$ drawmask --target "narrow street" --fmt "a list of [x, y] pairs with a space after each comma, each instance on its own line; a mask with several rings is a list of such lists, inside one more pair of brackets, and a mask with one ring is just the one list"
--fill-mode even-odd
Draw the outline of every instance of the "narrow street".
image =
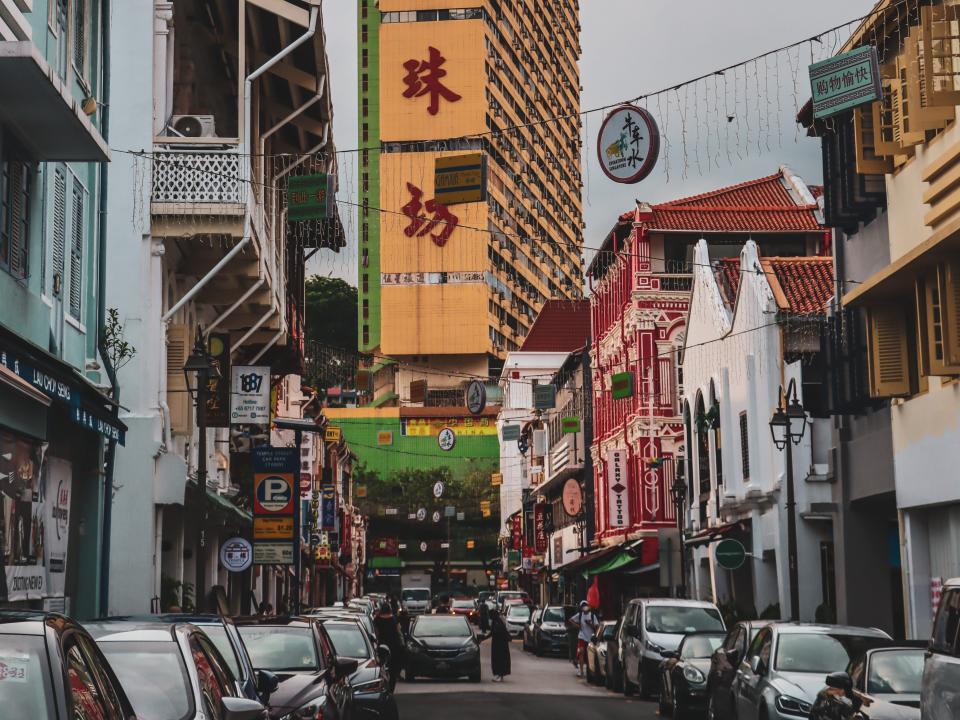
[[624, 719], [641, 720], [658, 717], [656, 702], [629, 698], [586, 683], [585, 679], [576, 677], [574, 667], [564, 658], [538, 657], [522, 651], [519, 640], [511, 644], [512, 674], [501, 683], [493, 682], [490, 673], [490, 647], [488, 642], [480, 644], [484, 671], [482, 682], [476, 686], [464, 679], [455, 682], [419, 679], [413, 683], [399, 683], [397, 690], [401, 720], [421, 718], [446, 717], [455, 704], [459, 720], [474, 720], [494, 718], [498, 720], [519, 720], [549, 718], [566, 718], [616, 720]]

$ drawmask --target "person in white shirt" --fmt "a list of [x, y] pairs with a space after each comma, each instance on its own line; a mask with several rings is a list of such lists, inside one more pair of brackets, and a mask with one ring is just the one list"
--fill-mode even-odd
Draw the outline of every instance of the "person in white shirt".
[[587, 645], [596, 633], [599, 624], [599, 620], [594, 612], [586, 601], [581, 601], [579, 608], [579, 613], [571, 618], [569, 622], [573, 625], [578, 628], [577, 653], [577, 676], [582, 678], [586, 659], [586, 653]]

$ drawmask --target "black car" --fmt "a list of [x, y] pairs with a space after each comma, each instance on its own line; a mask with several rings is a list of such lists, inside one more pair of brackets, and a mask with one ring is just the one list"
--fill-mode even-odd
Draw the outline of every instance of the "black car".
[[358, 661], [351, 659], [337, 657], [329, 637], [317, 618], [281, 616], [257, 616], [236, 619], [235, 622], [255, 668], [272, 671], [276, 675], [280, 685], [267, 701], [270, 719], [322, 717], [326, 720], [347, 720], [352, 717], [353, 692], [349, 678], [358, 670]]
[[569, 654], [568, 621], [577, 612], [576, 608], [569, 606], [548, 606], [544, 609], [534, 630], [532, 644], [535, 654], [539, 656], [546, 654], [567, 656]]
[[387, 720], [397, 720], [398, 712], [388, 668], [390, 652], [386, 646], [377, 647], [359, 622], [355, 619], [331, 617], [320, 620], [328, 635], [337, 657], [358, 660], [358, 668], [349, 679], [354, 692], [354, 717]]
[[763, 620], [738, 621], [728, 632], [723, 643], [714, 653], [711, 659], [708, 681], [708, 704], [707, 717], [711, 720], [735, 720], [735, 707], [732, 686], [739, 665], [745, 659], [747, 650], [759, 631], [771, 622]]
[[725, 638], [725, 633], [693, 633], [685, 636], [677, 650], [664, 652], [661, 667], [660, 715], [672, 714], [676, 720], [681, 720], [690, 710], [707, 708], [707, 680], [712, 655], [722, 644]]
[[810, 720], [921, 720], [920, 697], [925, 660], [925, 645], [907, 644], [872, 649], [854, 659], [846, 671], [834, 673], [826, 677], [827, 687], [819, 693], [809, 716]]
[[131, 703], [108, 662], [89, 634], [80, 626], [68, 618], [53, 613], [1, 611], [0, 618], [0, 697], [13, 718], [103, 718], [107, 720], [127, 720], [136, 716]]
[[543, 613], [543, 608], [534, 608], [531, 613], [530, 618], [522, 633], [522, 640], [523, 650], [528, 651], [532, 651], [534, 646], [533, 640], [537, 626]]
[[414, 619], [407, 644], [405, 677], [408, 682], [412, 682], [419, 676], [455, 678], [466, 676], [473, 682], [481, 682], [481, 667], [479, 643], [466, 619], [461, 616], [422, 615]]

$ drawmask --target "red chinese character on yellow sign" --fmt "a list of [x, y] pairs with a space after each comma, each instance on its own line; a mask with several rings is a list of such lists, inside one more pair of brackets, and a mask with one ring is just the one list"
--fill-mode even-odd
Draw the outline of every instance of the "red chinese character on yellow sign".
[[428, 111], [431, 115], [436, 115], [439, 110], [439, 101], [441, 97], [450, 102], [460, 101], [461, 96], [448, 88], [440, 81], [447, 75], [447, 71], [442, 69], [445, 59], [436, 48], [430, 46], [429, 51], [429, 56], [427, 60], [410, 59], [402, 65], [407, 71], [404, 81], [408, 88], [403, 94], [405, 98], [411, 99], [429, 94], [430, 100]]
[[[433, 199], [423, 202], [423, 191], [407, 181], [406, 186], [411, 195], [411, 201], [402, 207], [402, 213], [410, 219], [409, 225], [405, 228], [404, 232], [407, 237], [422, 237], [428, 234], [437, 246], [443, 247], [457, 226], [459, 221], [458, 217], [450, 212], [447, 207]], [[425, 211], [433, 216], [429, 218], [421, 212]], [[442, 226], [439, 232], [432, 233], [438, 226]]]

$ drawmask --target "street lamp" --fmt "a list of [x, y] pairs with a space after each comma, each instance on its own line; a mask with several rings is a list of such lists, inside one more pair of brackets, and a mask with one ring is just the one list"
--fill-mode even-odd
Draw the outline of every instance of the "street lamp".
[[678, 475], [671, 486], [670, 491], [676, 509], [677, 525], [679, 534], [680, 564], [680, 581], [677, 587], [677, 593], [678, 597], [685, 597], [686, 593], [685, 582], [686, 577], [685, 560], [683, 511], [684, 511], [686, 496], [686, 483], [682, 476]]
[[793, 445], [799, 445], [803, 437], [807, 423], [806, 414], [798, 399], [795, 379], [791, 379], [785, 393], [781, 385], [779, 393], [779, 403], [770, 421], [770, 428], [774, 443], [778, 450], [786, 450], [787, 492], [788, 555], [790, 582], [790, 620], [799, 621], [799, 578], [797, 552], [796, 508], [792, 451]]

